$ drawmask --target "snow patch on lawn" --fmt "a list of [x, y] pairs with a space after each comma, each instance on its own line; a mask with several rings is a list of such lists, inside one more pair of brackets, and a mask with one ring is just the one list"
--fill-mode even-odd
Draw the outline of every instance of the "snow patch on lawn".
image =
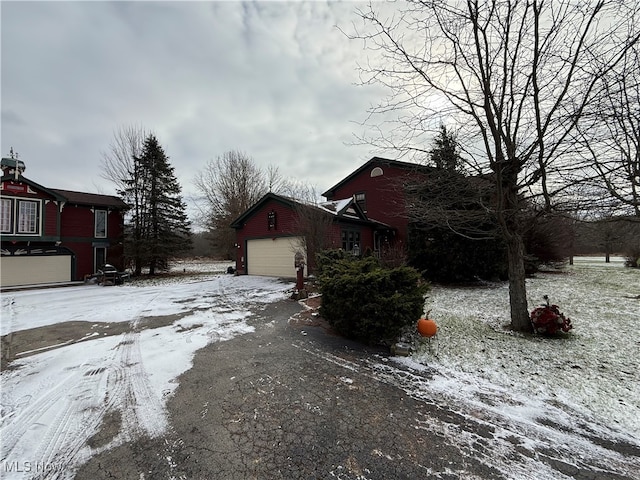
[[426, 343], [413, 357], [416, 362], [428, 365], [441, 374], [434, 377], [432, 388], [472, 398], [490, 391], [523, 397], [523, 407], [517, 410], [518, 417], [539, 415], [545, 406], [554, 405], [567, 412], [577, 412], [607, 425], [632, 439], [640, 437], [640, 340], [637, 333], [640, 322], [640, 270], [624, 268], [620, 259], [610, 265], [592, 258], [576, 258], [574, 266], [567, 267], [566, 273], [541, 273], [526, 281], [530, 309], [543, 302], [543, 295], [549, 295], [551, 302], [557, 304], [565, 315], [571, 318], [574, 328], [566, 338], [550, 338], [520, 335], [504, 328], [509, 321], [508, 290], [506, 283], [487, 285], [483, 288], [434, 286], [428, 295], [426, 307], [438, 324], [437, 352], [430, 351]]

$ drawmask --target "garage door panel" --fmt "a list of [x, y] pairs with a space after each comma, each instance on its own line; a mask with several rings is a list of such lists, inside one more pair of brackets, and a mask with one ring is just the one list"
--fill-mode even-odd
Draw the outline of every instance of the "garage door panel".
[[51, 283], [67, 282], [71, 280], [71, 256], [67, 255], [55, 255], [53, 256], [4, 256], [0, 257], [0, 261], [1, 283], [2, 287]]
[[276, 238], [257, 239], [247, 240], [247, 273], [251, 275], [258, 275], [291, 278], [296, 278], [296, 270], [294, 264], [294, 259], [296, 251], [302, 251], [301, 237], [274, 237]]

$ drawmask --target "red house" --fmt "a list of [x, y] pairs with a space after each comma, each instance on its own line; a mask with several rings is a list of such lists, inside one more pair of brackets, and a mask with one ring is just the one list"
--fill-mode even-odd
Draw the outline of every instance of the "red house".
[[288, 198], [269, 193], [232, 223], [236, 231], [236, 265], [238, 273], [245, 274], [287, 277], [295, 277], [294, 257], [298, 251], [312, 262], [313, 256], [307, 247], [309, 232], [309, 220], [303, 212], [310, 208], [321, 212], [330, 219], [330, 226], [320, 233], [325, 238], [324, 245], [330, 248], [339, 248], [357, 253], [369, 249], [375, 253], [394, 246], [402, 247], [407, 244], [408, 224], [403, 185], [429, 173], [429, 168], [416, 164], [374, 157], [328, 190], [323, 195], [328, 200], [315, 207], [310, 207]]
[[24, 177], [25, 163], [13, 158], [2, 158], [1, 201], [0, 213], [1, 235], [0, 274], [2, 287], [76, 281], [80, 281], [107, 262], [119, 269], [123, 269], [123, 216], [127, 206], [117, 197], [47, 188]]

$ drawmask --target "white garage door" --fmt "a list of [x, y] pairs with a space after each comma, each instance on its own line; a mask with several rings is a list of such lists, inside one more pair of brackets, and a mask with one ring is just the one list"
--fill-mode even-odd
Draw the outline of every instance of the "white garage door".
[[53, 255], [51, 256], [4, 256], [0, 257], [0, 267], [1, 287], [66, 282], [71, 280], [71, 255]]
[[277, 277], [292, 278], [296, 278], [296, 270], [294, 264], [295, 253], [302, 250], [301, 237], [274, 237], [276, 238], [257, 239], [247, 240], [247, 273], [251, 275], [273, 276]]

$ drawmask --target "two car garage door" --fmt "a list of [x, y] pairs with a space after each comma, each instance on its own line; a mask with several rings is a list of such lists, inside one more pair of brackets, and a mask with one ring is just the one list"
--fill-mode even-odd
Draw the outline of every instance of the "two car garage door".
[[274, 237], [276, 238], [252, 239], [247, 241], [246, 265], [248, 275], [256, 275], [292, 278], [296, 278], [296, 270], [294, 262], [296, 252], [304, 252], [302, 237]]
[[72, 261], [72, 255], [25, 255], [23, 256], [2, 256], [0, 260], [1, 280], [1, 287], [66, 282], [71, 281]]

